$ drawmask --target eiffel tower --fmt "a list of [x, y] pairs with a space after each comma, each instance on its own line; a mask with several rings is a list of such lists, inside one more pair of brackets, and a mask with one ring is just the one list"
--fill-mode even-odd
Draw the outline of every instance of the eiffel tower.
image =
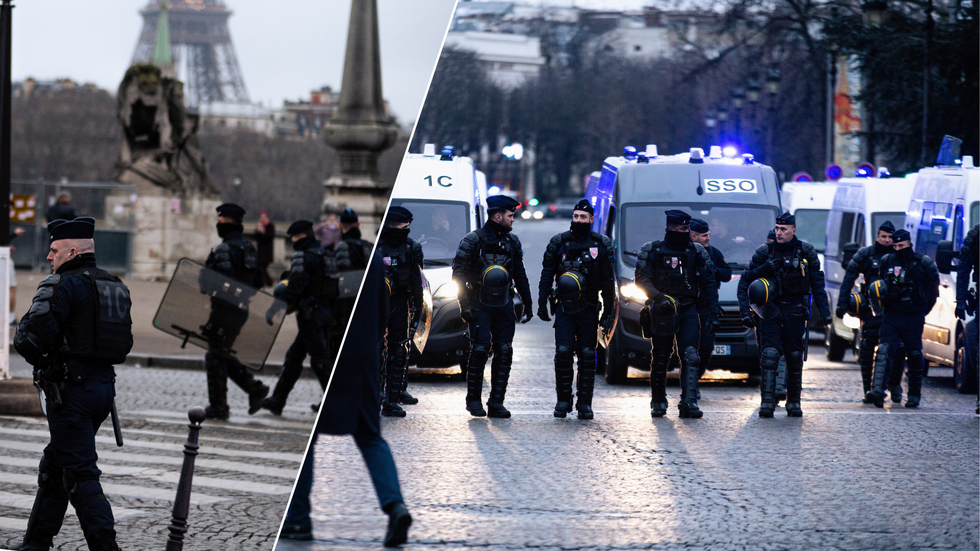
[[[131, 64], [151, 62], [158, 31], [169, 33], [176, 73], [178, 78], [185, 83], [185, 103], [188, 107], [216, 102], [248, 103], [249, 99], [240, 71], [228, 28], [227, 22], [232, 12], [219, 0], [153, 0], [140, 12], [145, 22]], [[166, 17], [161, 17], [161, 2], [166, 2]]]

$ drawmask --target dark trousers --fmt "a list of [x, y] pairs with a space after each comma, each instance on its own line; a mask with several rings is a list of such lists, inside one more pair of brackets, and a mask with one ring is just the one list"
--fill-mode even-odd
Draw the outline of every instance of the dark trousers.
[[91, 374], [83, 384], [66, 384], [61, 392], [63, 404], [53, 411], [49, 401], [47, 419], [52, 440], [44, 449], [44, 469], [49, 478], [48, 484], [63, 487], [62, 492], [51, 492], [58, 497], [43, 499], [36, 510], [33, 531], [53, 537], [59, 532], [70, 500], [75, 509], [88, 543], [115, 541], [114, 521], [110, 505], [104, 498], [99, 479], [101, 473], [96, 464], [97, 460], [95, 434], [110, 413], [114, 395], [114, 377], [111, 370], [102, 370]]
[[315, 309], [310, 317], [297, 315], [298, 334], [286, 353], [283, 366], [271, 398], [284, 405], [289, 394], [302, 373], [303, 361], [308, 353], [311, 358], [311, 366], [321, 383], [321, 387], [325, 388], [329, 375], [329, 365], [327, 359], [329, 355], [329, 351], [326, 333], [331, 317], [329, 309], [320, 307]]
[[787, 356], [794, 352], [802, 355], [807, 346], [806, 339], [806, 324], [809, 313], [803, 304], [797, 305], [781, 305], [779, 314], [772, 319], [760, 320], [759, 335], [759, 341], [760, 350], [767, 348], [775, 348], [780, 355]]
[[[697, 351], [699, 345], [701, 325], [697, 309], [692, 305], [687, 307], [682, 307], [678, 314], [678, 332], [674, 335], [663, 336], [655, 335], [652, 339], [651, 362], [651, 389], [654, 401], [661, 402], [665, 401], [666, 375], [671, 355], [676, 351], [684, 370], [690, 362], [685, 356], [685, 350], [689, 348]], [[682, 381], [682, 393], [684, 392], [683, 379]]]
[[[513, 304], [509, 303], [503, 306], [491, 307], [478, 303], [474, 309], [476, 317], [475, 322], [469, 324], [470, 338], [474, 344], [483, 345], [488, 350], [500, 344], [511, 343], [515, 334], [516, 318]], [[531, 306], [525, 305], [526, 309]]]
[[[403, 502], [396, 468], [390, 448], [385, 440], [366, 423], [359, 419], [353, 436], [368, 469], [382, 510], [395, 503]], [[298, 530], [310, 527], [310, 494], [313, 482], [314, 451], [317, 437], [315, 435], [301, 469], [296, 488], [286, 514], [285, 523], [287, 528]]]
[[884, 367], [885, 381], [892, 381], [895, 369], [901, 369], [899, 350], [904, 346], [905, 356], [909, 371], [909, 396], [920, 396], [924, 366], [922, 355], [922, 334], [925, 316], [920, 314], [913, 314], [894, 312], [886, 312], [880, 330], [880, 345], [887, 345], [887, 355], [883, 356], [888, 362]]
[[407, 374], [408, 354], [410, 347], [408, 340], [409, 332], [409, 299], [405, 296], [393, 295], [389, 301], [389, 310], [385, 338], [385, 349], [383, 369], [383, 379], [385, 387], [385, 394], [394, 402], [398, 401], [397, 396], [407, 388]]
[[563, 346], [575, 350], [583, 348], [595, 349], [597, 345], [598, 317], [598, 310], [594, 307], [589, 307], [584, 310], [569, 315], [559, 308], [556, 314], [554, 323], [556, 346]]
[[698, 310], [698, 314], [701, 324], [701, 328], [699, 344], [698, 348], [700, 361], [699, 372], [699, 378], [709, 369], [716, 339], [716, 334], [714, 328], [710, 322], [710, 312], [708, 308]]

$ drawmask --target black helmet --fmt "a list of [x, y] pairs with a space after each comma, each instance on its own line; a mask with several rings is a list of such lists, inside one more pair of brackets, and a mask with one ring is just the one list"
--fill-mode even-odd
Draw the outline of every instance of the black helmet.
[[508, 271], [501, 265], [494, 264], [489, 266], [483, 270], [480, 298], [481, 302], [488, 306], [504, 306], [510, 299], [509, 289], [510, 285], [510, 279]]
[[888, 295], [888, 287], [886, 281], [879, 279], [870, 284], [868, 288], [868, 302], [870, 305], [875, 316], [879, 316], [883, 314], [884, 302]]
[[558, 277], [556, 288], [556, 294], [562, 305], [562, 310], [567, 314], [576, 313], [585, 309], [587, 305], [583, 296], [583, 292], [585, 285], [585, 278], [580, 273], [573, 271], [566, 271]]
[[771, 319], [778, 315], [779, 311], [778, 307], [775, 303], [776, 294], [775, 283], [767, 278], [760, 278], [753, 281], [748, 288], [748, 296], [751, 308], [761, 319]]
[[675, 298], [666, 294], [662, 294], [650, 305], [651, 323], [651, 329], [654, 335], [661, 336], [669, 336], [677, 333], [679, 329], [678, 302]]
[[863, 311], [869, 307], [866, 298], [858, 291], [853, 291], [850, 295], [846, 312], [853, 316], [857, 317], [861, 315]]

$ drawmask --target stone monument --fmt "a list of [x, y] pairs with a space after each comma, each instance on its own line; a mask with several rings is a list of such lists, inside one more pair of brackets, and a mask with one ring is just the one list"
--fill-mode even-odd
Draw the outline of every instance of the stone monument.
[[116, 182], [136, 185], [135, 218], [136, 222], [133, 246], [133, 276], [143, 278], [169, 278], [179, 260], [184, 257], [203, 259], [211, 249], [215, 209], [220, 202], [219, 192], [210, 184], [207, 166], [197, 139], [198, 115], [188, 112], [184, 104], [183, 87], [174, 72], [169, 40], [169, 28], [166, 9], [162, 7], [152, 63], [137, 63], [128, 69], [117, 93], [117, 116], [123, 128], [124, 141], [115, 171]]
[[326, 144], [337, 150], [340, 162], [339, 171], [324, 183], [326, 190], [322, 207], [324, 212], [339, 212], [348, 207], [358, 212], [364, 235], [373, 235], [379, 226], [387, 204], [393, 182], [382, 182], [378, 169], [378, 159], [383, 151], [395, 144], [398, 130], [386, 111], [382, 94], [377, 5], [376, 0], [353, 0], [351, 10], [343, 77], [338, 107], [330, 122], [325, 125], [323, 131]]

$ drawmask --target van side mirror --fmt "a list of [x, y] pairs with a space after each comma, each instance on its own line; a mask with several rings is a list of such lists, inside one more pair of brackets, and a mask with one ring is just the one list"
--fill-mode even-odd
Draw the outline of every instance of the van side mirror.
[[939, 272], [945, 274], [949, 274], [954, 270], [953, 262], [957, 255], [953, 248], [953, 242], [948, 240], [944, 240], [937, 243], [937, 248], [935, 261], [937, 265]]
[[861, 248], [859, 244], [851, 242], [844, 245], [842, 249], [842, 265], [845, 269], [849, 263], [858, 250]]

